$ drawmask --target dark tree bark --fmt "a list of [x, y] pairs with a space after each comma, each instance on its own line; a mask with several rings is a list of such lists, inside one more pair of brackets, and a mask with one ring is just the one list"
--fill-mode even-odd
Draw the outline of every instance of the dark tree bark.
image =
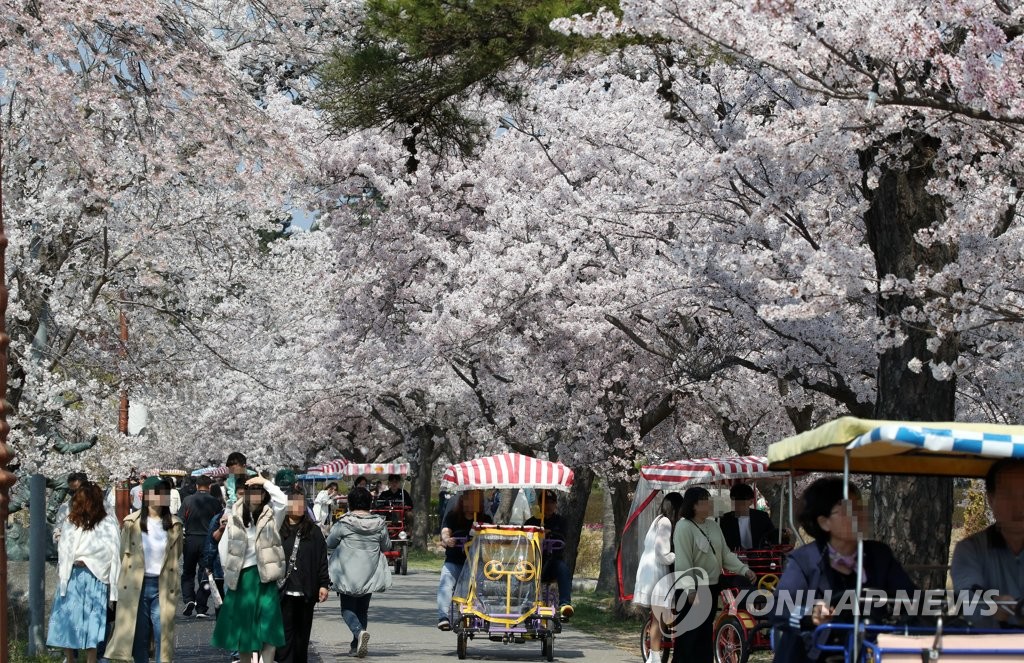
[[[859, 155], [865, 175], [873, 166], [881, 169], [877, 188], [863, 190], [870, 204], [865, 216], [868, 242], [875, 257], [878, 279], [890, 275], [909, 280], [921, 271], [936, 272], [957, 258], [957, 247], [937, 242], [926, 247], [915, 241], [915, 233], [944, 221], [945, 206], [941, 198], [927, 193], [927, 185], [934, 175], [933, 162], [941, 141], [933, 137], [909, 130]], [[905, 321], [901, 315], [909, 306], [922, 310], [928, 299], [906, 294], [878, 295], [878, 315], [889, 328], [906, 336], [905, 342], [884, 352], [879, 359], [875, 416], [880, 419], [930, 421], [951, 421], [955, 415], [956, 380], [937, 381], [927, 366], [917, 374], [907, 368], [912, 358], [952, 363], [958, 355], [958, 338], [947, 336], [933, 356], [925, 344], [936, 335], [932, 329]], [[872, 496], [876, 537], [892, 546], [897, 558], [910, 566], [945, 567], [948, 561], [953, 505], [953, 488], [951, 479], [876, 476]], [[880, 150], [898, 142], [911, 147], [898, 162], [878, 163]], [[928, 587], [944, 587], [945, 573], [936, 569], [917, 572], [915, 580]], [[928, 523], [926, 537], [921, 535], [921, 523]]]
[[585, 514], [595, 476], [594, 472], [590, 468], [583, 467], [574, 469], [574, 482], [567, 500], [562, 503], [558, 508], [568, 524], [568, 530], [566, 534], [564, 558], [570, 569], [570, 573], [574, 573]]
[[635, 485], [635, 481], [620, 480], [606, 483], [605, 490], [610, 501], [613, 530], [615, 534], [610, 545], [605, 545], [602, 552], [601, 573], [598, 580], [597, 590], [609, 592], [616, 596], [618, 595], [618, 580], [614, 560], [621, 541], [621, 533], [624, 529], [631, 504], [631, 498]]
[[417, 428], [411, 434], [411, 445], [415, 446], [416, 452], [414, 457], [410, 459], [412, 477], [411, 482], [411, 494], [415, 508], [411, 534], [411, 546], [418, 550], [425, 550], [431, 533], [429, 529], [432, 469], [439, 454], [434, 441], [435, 436], [443, 433], [437, 427], [428, 425]]

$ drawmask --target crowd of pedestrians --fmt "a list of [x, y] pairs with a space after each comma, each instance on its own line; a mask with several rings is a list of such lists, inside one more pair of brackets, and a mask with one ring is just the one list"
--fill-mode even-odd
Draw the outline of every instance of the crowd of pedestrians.
[[[130, 493], [132, 510], [118, 526], [112, 490], [106, 494], [82, 472], [68, 475], [68, 502], [59, 509], [53, 537], [58, 546], [58, 586], [50, 617], [46, 645], [64, 650], [67, 662], [92, 663], [100, 660], [169, 663], [174, 660], [174, 627], [176, 614], [201, 619], [216, 617], [211, 644], [230, 652], [231, 662], [260, 663], [307, 663], [314, 608], [328, 598], [332, 588], [340, 595], [341, 614], [352, 631], [352, 655], [365, 658], [370, 647], [367, 613], [372, 594], [391, 587], [391, 572], [384, 553], [392, 548], [385, 519], [369, 512], [376, 498], [366, 487], [355, 487], [347, 496], [348, 512], [336, 521], [333, 514], [341, 498], [337, 484], [330, 485], [310, 510], [291, 470], [283, 470], [272, 480], [249, 469], [244, 453], [232, 452], [224, 463], [230, 472], [221, 484], [206, 476], [196, 477], [189, 489], [181, 490], [171, 479], [141, 475]], [[398, 486], [398, 499], [411, 506], [408, 494]]]

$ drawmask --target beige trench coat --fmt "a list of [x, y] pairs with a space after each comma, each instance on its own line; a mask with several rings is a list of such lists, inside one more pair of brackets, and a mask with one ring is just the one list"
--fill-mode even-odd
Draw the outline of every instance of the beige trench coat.
[[[118, 583], [118, 600], [114, 630], [106, 649], [105, 657], [118, 661], [131, 661], [137, 614], [145, 572], [141, 527], [139, 521], [140, 512], [135, 512], [125, 517], [121, 534], [121, 571]], [[172, 663], [174, 650], [174, 620], [180, 596], [180, 578], [179, 559], [183, 551], [182, 521], [174, 515], [172, 529], [168, 532], [166, 552], [158, 583], [161, 629], [161, 663]], [[150, 520], [148, 525], [153, 526], [155, 521]]]

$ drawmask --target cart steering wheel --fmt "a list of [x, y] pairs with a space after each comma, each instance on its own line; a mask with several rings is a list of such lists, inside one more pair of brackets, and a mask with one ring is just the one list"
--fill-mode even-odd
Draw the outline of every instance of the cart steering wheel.
[[485, 578], [492, 581], [500, 579], [505, 574], [503, 562], [501, 560], [491, 559], [484, 565], [483, 572]]
[[767, 573], [759, 578], [757, 584], [757, 589], [771, 592], [775, 590], [779, 581], [779, 576], [773, 573]]

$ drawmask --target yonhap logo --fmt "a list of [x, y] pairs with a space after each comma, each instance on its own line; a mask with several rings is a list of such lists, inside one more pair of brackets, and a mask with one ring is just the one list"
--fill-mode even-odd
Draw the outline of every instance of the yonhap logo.
[[664, 635], [674, 638], [697, 627], [707, 620], [715, 606], [718, 597], [712, 596], [707, 572], [701, 568], [694, 567], [683, 571], [678, 571], [667, 574], [658, 581], [652, 591], [651, 604], [652, 610]]

